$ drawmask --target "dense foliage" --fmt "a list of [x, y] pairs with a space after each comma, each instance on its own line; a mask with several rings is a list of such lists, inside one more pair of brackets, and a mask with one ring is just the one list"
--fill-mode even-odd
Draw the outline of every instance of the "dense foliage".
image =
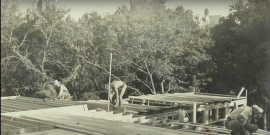
[[248, 104], [257, 103], [262, 104], [266, 108], [269, 101], [270, 91], [270, 43], [269, 39], [270, 15], [270, 0], [250, 0], [246, 3], [240, 0], [231, 6], [232, 13], [227, 17], [221, 19], [220, 24], [211, 28], [201, 28], [192, 20], [192, 11], [186, 10], [180, 5], [172, 9], [166, 9], [164, 0], [149, 1], [141, 0], [131, 0], [129, 9], [125, 6], [119, 7], [113, 15], [102, 16], [95, 12], [85, 13], [77, 22], [68, 15], [69, 9], [58, 8], [54, 5], [48, 5], [41, 11], [29, 9], [26, 13], [19, 13], [19, 5], [1, 2], [1, 95], [11, 95], [20, 94], [25, 96], [48, 97], [55, 96], [55, 92], [50, 82], [56, 78], [66, 85], [75, 100], [81, 100], [106, 98], [105, 84], [108, 83], [110, 53], [113, 53], [112, 72], [112, 78], [126, 82], [129, 87], [126, 95], [151, 94], [171, 92], [177, 92], [198, 91], [227, 94], [237, 94], [242, 86], [248, 89]]

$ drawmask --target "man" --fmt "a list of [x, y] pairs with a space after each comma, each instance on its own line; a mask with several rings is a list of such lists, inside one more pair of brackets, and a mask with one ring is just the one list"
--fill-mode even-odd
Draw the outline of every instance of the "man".
[[236, 109], [231, 112], [225, 122], [225, 127], [230, 130], [232, 130], [231, 134], [234, 135], [250, 135], [258, 130], [258, 126], [254, 124], [251, 124], [250, 122], [252, 118], [258, 118], [258, 119], [262, 117], [263, 109], [256, 105], [251, 106], [253, 107], [245, 106], [243, 106]]
[[[104, 87], [108, 90], [109, 89], [109, 99], [111, 103], [111, 104], [115, 110], [118, 101], [119, 99], [119, 107], [121, 107], [122, 103], [122, 99], [127, 87], [127, 86], [124, 82], [120, 81], [113, 81], [110, 85], [110, 87], [107, 86], [109, 85], [107, 85]], [[114, 93], [116, 96], [117, 97], [113, 100]], [[119, 91], [119, 88], [123, 88], [121, 89]]]
[[53, 82], [56, 87], [57, 97], [56, 99], [60, 98], [60, 100], [65, 100], [66, 98], [66, 100], [71, 98], [70, 95], [70, 94], [67, 89], [63, 84], [61, 84], [56, 80], [53, 81]]

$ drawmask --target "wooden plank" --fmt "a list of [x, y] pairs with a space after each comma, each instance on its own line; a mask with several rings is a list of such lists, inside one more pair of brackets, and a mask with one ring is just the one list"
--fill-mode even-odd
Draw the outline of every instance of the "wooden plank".
[[1, 104], [1, 107], [6, 108], [12, 109], [18, 111], [24, 111], [29, 110], [33, 110], [36, 108], [31, 108], [33, 109], [24, 107], [21, 106], [21, 107], [13, 105], [11, 105]]
[[47, 130], [34, 132], [28, 133], [21, 133], [18, 135], [86, 135], [86, 133], [84, 134], [76, 132], [70, 131], [70, 128], [69, 130], [57, 129], [53, 129], [51, 130]]
[[1, 106], [1, 111], [8, 112], [16, 112], [17, 110], [16, 109], [6, 108]]
[[[104, 134], [109, 133], [110, 135], [113, 134], [145, 134], [149, 133], [155, 135], [160, 135], [165, 133], [167, 135], [177, 135], [182, 133], [177, 131], [166, 129], [160, 128], [156, 128], [152, 127], [126, 123], [118, 122], [114, 122], [100, 119], [90, 118], [86, 118], [78, 116], [78, 117], [74, 118], [76, 117], [71, 118], [74, 120], [57, 119], [46, 119], [49, 121], [53, 121], [53, 123], [58, 122], [59, 124], [62, 123], [67, 123], [68, 125], [72, 125], [74, 128], [76, 125], [76, 128], [81, 129], [87, 127], [87, 128], [83, 130], [92, 131], [94, 131], [98, 133]], [[44, 117], [30, 116], [34, 118], [35, 117], [39, 119], [45, 119]], [[79, 122], [81, 124], [74, 125], [71, 123], [78, 123], [78, 120]], [[73, 116], [67, 116], [70, 118]], [[141, 130], [143, 129], [148, 129], [146, 130]], [[77, 119], [76, 122], [75, 119], [76, 119]]]
[[40, 126], [44, 126], [49, 125], [51, 124], [42, 122], [29, 119], [21, 118], [16, 118], [7, 116], [1, 115], [1, 119], [6, 119], [12, 121], [21, 122], [33, 125]]
[[[60, 100], [48, 99], [50, 100], [46, 100], [46, 102], [52, 102], [52, 103], [56, 102], [57, 104], [64, 105], [80, 105], [81, 103], [73, 101]], [[21, 97], [23, 96], [16, 98], [19, 99], [31, 101], [39, 101], [44, 102], [44, 100], [39, 98], [25, 97]]]
[[1, 129], [8, 131], [9, 130], [21, 129], [22, 128], [10, 125], [3, 123], [1, 123]]
[[5, 124], [18, 127], [21, 128], [27, 128], [32, 127], [36, 127], [36, 125], [33, 125], [21, 122], [8, 120], [6, 119], [1, 119], [1, 125], [2, 123]]
[[[53, 129], [56, 127], [53, 125], [45, 125], [47, 126], [37, 127], [23, 128], [13, 129], [5, 131], [4, 132], [3, 134], [8, 134], [6, 135], [14, 134], [27, 133], [40, 131]], [[2, 123], [1, 126], [2, 128]]]
[[[162, 98], [148, 97], [138, 97], [132, 96], [134, 97], [130, 97], [128, 98], [135, 100], [133, 101], [138, 100], [147, 100], [161, 102], [176, 103], [192, 104], [196, 101], [181, 101], [180, 98], [176, 97], [178, 98], [163, 97]], [[205, 102], [198, 102], [196, 103], [202, 104]]]
[[1, 97], [1, 100], [12, 99], [16, 99], [18, 97], [16, 96], [8, 96], [6, 97]]
[[204, 102], [219, 101], [226, 100], [230, 101], [233, 99], [228, 97], [215, 96], [199, 95], [189, 94], [175, 93], [173, 94], [167, 94], [153, 95], [152, 97], [158, 98], [167, 97], [172, 97], [179, 98], [179, 100], [183, 100], [184, 101], [186, 100], [190, 101], [194, 100], [192, 101]]
[[29, 108], [35, 108], [39, 109], [44, 108], [52, 108], [49, 106], [45, 105], [41, 105], [33, 103], [25, 102], [18, 102], [18, 100], [4, 100], [6, 101], [2, 101], [1, 104], [6, 104], [11, 105], [9, 104], [21, 106]]
[[22, 114], [30, 114], [41, 113], [45, 113], [46, 111], [46, 113], [65, 112], [63, 111], [70, 112], [77, 112], [79, 113], [83, 111], [88, 111], [87, 107], [85, 106], [87, 105], [75, 105], [77, 106], [73, 105], [75, 106], [67, 106], [55, 108], [42, 109], [36, 110], [29, 110], [17, 112], [13, 112], [2, 114], [8, 116], [17, 117], [21, 115]]
[[78, 105], [83, 104], [83, 103], [71, 101], [55, 100], [51, 99], [49, 100], [45, 100], [37, 98], [23, 97], [19, 97], [15, 100], [21, 101], [33, 103], [40, 104], [42, 104], [47, 103], [44, 105], [53, 106], [65, 106]]
[[72, 104], [65, 104], [59, 103], [56, 101], [51, 101], [49, 100], [45, 101], [38, 99], [22, 99], [18, 98], [15, 100], [18, 100], [18, 102], [24, 102], [35, 105], [44, 105], [52, 107], [56, 107], [69, 106], [74, 105]]

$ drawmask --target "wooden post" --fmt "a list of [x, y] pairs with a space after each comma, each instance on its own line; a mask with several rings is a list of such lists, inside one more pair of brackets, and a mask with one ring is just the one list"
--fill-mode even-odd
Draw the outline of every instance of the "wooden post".
[[248, 93], [246, 88], [246, 100], [245, 107], [247, 104], [247, 97]]
[[226, 103], [225, 114], [225, 120], [227, 118], [230, 112], [230, 103], [226, 102], [225, 105]]
[[234, 109], [237, 109], [238, 107], [238, 106], [237, 102], [234, 102]]
[[196, 116], [197, 110], [196, 103], [194, 103], [193, 106], [193, 123], [196, 123]]
[[184, 116], [182, 112], [182, 109], [181, 111], [179, 107], [178, 112], [178, 118], [179, 122], [184, 122]]
[[203, 124], [209, 124], [209, 108], [205, 106], [205, 108], [203, 112]]
[[212, 121], [217, 121], [219, 118], [219, 108], [216, 108], [212, 110]]
[[112, 52], [110, 55], [110, 63], [109, 76], [109, 83], [108, 96], [108, 110], [106, 111], [109, 111], [110, 103], [109, 97], [110, 95], [110, 90], [111, 76], [111, 71], [112, 57]]

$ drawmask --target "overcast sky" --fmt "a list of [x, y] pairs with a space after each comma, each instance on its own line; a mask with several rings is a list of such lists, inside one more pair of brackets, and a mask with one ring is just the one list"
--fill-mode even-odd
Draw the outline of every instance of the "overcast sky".
[[[129, 0], [53, 0], [56, 5], [60, 7], [71, 8], [70, 15], [76, 19], [77, 19], [87, 12], [97, 11], [101, 14], [103, 14], [107, 12], [109, 13], [113, 13], [119, 7], [117, 6], [125, 5], [129, 7]], [[192, 10], [194, 13], [199, 14], [204, 14], [204, 11], [207, 7], [209, 10], [209, 14], [212, 15], [218, 15], [227, 16], [229, 12], [230, 7], [228, 6], [235, 2], [235, 0], [167, 0], [166, 5], [167, 8], [173, 8], [177, 6], [178, 5], [183, 5], [184, 8]], [[26, 9], [30, 7], [35, 8], [36, 8], [36, 4], [37, 0], [7, 0], [10, 1], [16, 1], [20, 4], [21, 10], [22, 11], [26, 11]], [[47, 0], [42, 0], [45, 1], [49, 1]]]

